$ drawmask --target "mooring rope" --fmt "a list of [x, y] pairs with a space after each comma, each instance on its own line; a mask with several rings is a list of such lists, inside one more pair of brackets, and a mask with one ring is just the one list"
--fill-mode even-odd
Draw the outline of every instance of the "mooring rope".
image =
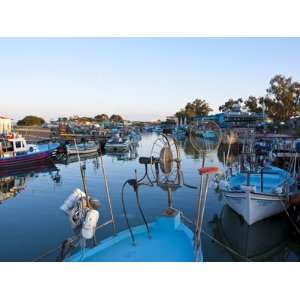
[[[203, 230], [200, 232], [205, 235], [210, 239], [226, 250], [237, 256], [243, 260], [244, 260], [248, 262], [253, 262], [249, 258], [241, 255], [233, 249], [223, 243], [215, 238], [208, 233]], [[182, 218], [188, 223], [193, 226], [195, 226], [194, 222], [187, 217], [181, 212], [180, 213]]]
[[295, 223], [293, 219], [290, 215], [287, 209], [285, 204], [284, 204], [282, 200], [280, 200], [281, 205], [282, 205], [285, 212], [288, 218], [295, 229], [300, 236], [300, 230], [296, 223]]
[[202, 233], [207, 236], [207, 237], [215, 242], [220, 246], [224, 248], [228, 251], [237, 256], [243, 260], [247, 261], [248, 262], [252, 262], [252, 260], [251, 260], [247, 257], [243, 256], [233, 249], [221, 242], [212, 236], [208, 233], [202, 230]]

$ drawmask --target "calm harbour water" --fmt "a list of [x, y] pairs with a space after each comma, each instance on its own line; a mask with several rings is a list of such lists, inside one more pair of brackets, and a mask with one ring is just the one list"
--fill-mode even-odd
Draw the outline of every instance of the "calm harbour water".
[[[67, 238], [73, 236], [73, 232], [66, 216], [59, 208], [74, 189], [82, 186], [79, 168], [79, 163], [75, 161], [67, 164], [56, 164], [57, 171], [48, 165], [42, 166], [37, 170], [26, 171], [22, 174], [1, 174], [0, 209], [0, 261], [32, 261], [49, 250], [58, 246]], [[203, 234], [203, 252], [205, 261], [239, 261], [246, 257], [250, 260], [269, 261], [298, 261], [300, 256], [300, 238], [295, 235], [289, 221], [285, 215], [279, 215], [255, 224], [250, 227], [246, 224], [229, 208], [225, 205], [220, 194], [210, 187], [205, 213], [205, 221], [204, 230], [216, 239], [234, 250], [236, 255]], [[121, 188], [124, 181], [135, 176], [134, 172], [135, 168], [140, 178], [144, 173], [144, 167], [138, 163], [138, 158], [130, 160], [122, 159], [106, 154], [103, 158], [108, 177], [118, 231], [126, 228], [125, 222], [121, 206]], [[109, 218], [103, 179], [98, 158], [86, 159], [88, 191], [95, 198], [101, 201], [100, 223], [105, 222]], [[167, 207], [167, 194], [157, 187], [142, 187], [141, 192], [141, 200], [148, 222], [153, 220]], [[187, 141], [182, 141], [180, 145], [183, 171], [186, 183], [197, 186], [200, 179], [197, 170], [202, 163]], [[174, 193], [174, 205], [182, 211], [193, 220], [196, 206], [197, 190], [182, 187]], [[131, 224], [135, 225], [143, 223], [137, 209], [134, 194], [129, 188], [126, 193], [126, 201]], [[158, 138], [156, 134], [144, 135], [137, 150], [139, 156], [149, 156], [153, 142]], [[97, 231], [98, 241], [112, 234], [112, 227], [108, 226]], [[206, 161], [207, 165], [213, 165], [220, 164], [216, 151], [209, 154]], [[7, 192], [7, 186], [12, 187], [18, 183], [24, 185], [23, 189], [13, 195], [9, 196]], [[55, 261], [58, 251], [42, 259], [48, 261]]]

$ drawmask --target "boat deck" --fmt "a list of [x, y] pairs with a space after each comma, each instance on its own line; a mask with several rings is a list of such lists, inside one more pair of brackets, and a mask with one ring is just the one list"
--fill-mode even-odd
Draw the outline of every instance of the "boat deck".
[[150, 224], [151, 234], [151, 238], [149, 239], [148, 234], [144, 225], [136, 227], [133, 230], [136, 242], [136, 245], [133, 245], [128, 230], [124, 231], [113, 237], [107, 239], [94, 248], [86, 250], [85, 253], [81, 251], [66, 261], [104, 262], [185, 262], [194, 261], [195, 257], [193, 247], [193, 234], [187, 227], [180, 222], [180, 216], [178, 215], [175, 217], [167, 217], [165, 216], [157, 218], [156, 222]]

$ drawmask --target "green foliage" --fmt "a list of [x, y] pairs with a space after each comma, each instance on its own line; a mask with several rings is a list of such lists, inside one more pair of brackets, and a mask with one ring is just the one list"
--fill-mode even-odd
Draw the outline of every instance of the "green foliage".
[[110, 121], [117, 123], [123, 123], [124, 122], [123, 118], [119, 115], [114, 114], [110, 117]]
[[264, 97], [261, 97], [257, 98], [253, 96], [249, 96], [247, 100], [244, 101], [244, 109], [245, 109], [250, 112], [257, 113], [262, 113], [263, 111], [262, 104], [263, 106], [264, 101]]
[[270, 81], [270, 86], [267, 90], [268, 96], [265, 100], [266, 110], [267, 114], [275, 120], [279, 122], [286, 122], [292, 117], [299, 115], [300, 109], [300, 83], [293, 81], [291, 77], [286, 78], [282, 75], [275, 75]]
[[229, 112], [234, 110], [235, 106], [239, 105], [244, 104], [243, 108], [249, 112], [258, 113], [263, 112], [263, 107], [264, 107], [266, 114], [273, 119], [277, 123], [283, 122], [285, 123], [292, 117], [298, 116], [300, 112], [300, 83], [293, 81], [291, 77], [286, 78], [285, 76], [281, 75], [275, 75], [270, 81], [270, 85], [267, 91], [267, 96], [257, 98], [253, 96], [249, 96], [247, 100], [244, 101], [240, 98], [236, 100], [230, 99], [220, 106], [219, 110], [223, 112]]
[[192, 103], [190, 102], [187, 103], [184, 109], [182, 109], [175, 114], [176, 117], [183, 118], [187, 118], [188, 121], [197, 116], [206, 116], [212, 111], [213, 111], [206, 100], [202, 99], [195, 99]]
[[20, 119], [17, 123], [18, 126], [42, 126], [45, 122], [45, 120], [39, 117], [35, 116], [27, 116], [21, 120]]
[[106, 114], [98, 114], [100, 115], [96, 115], [94, 118], [95, 120], [99, 122], [103, 122], [109, 120], [109, 116]]
[[228, 112], [233, 111], [235, 107], [239, 106], [243, 103], [243, 99], [241, 98], [237, 98], [239, 99], [235, 100], [231, 98], [229, 100], [224, 103], [224, 104], [219, 107], [219, 111], [224, 112]]
[[81, 123], [92, 122], [90, 123], [94, 122], [94, 119], [90, 117], [79, 117], [77, 120], [77, 122]]

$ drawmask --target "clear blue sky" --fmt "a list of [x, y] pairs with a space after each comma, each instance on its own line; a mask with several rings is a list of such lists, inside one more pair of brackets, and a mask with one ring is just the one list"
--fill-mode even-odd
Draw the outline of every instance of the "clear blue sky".
[[120, 114], [129, 119], [140, 120], [153, 120], [173, 114], [187, 102], [199, 97], [206, 99], [215, 110], [229, 98], [265, 95], [271, 76], [279, 73], [291, 77], [300, 82], [300, 39], [296, 38], [150, 38], [131, 38], [59, 39], [48, 38], [40, 39], [9, 39], [1, 38], [0, 43], [0, 98], [1, 104], [0, 115], [7, 115], [16, 120], [30, 114], [38, 115], [47, 119], [77, 114], [83, 116], [94, 116], [99, 113]]

